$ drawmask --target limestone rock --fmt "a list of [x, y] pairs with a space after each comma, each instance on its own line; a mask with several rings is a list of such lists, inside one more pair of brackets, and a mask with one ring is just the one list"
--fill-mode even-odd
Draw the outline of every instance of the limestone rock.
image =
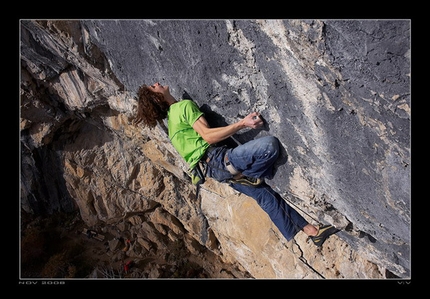
[[[179, 270], [170, 264], [174, 259], [171, 248], [180, 244], [190, 252], [188, 263], [200, 263], [214, 277], [295, 278], [410, 278], [411, 211], [410, 206], [410, 112], [410, 21], [405, 20], [33, 20], [21, 20], [21, 88], [20, 92], [21, 166], [21, 206], [24, 211], [36, 214], [78, 211], [88, 227], [121, 224], [129, 226], [128, 233], [134, 242], [125, 254], [135, 257], [151, 252], [164, 262], [146, 270], [146, 277], [159, 277]], [[138, 86], [157, 81], [169, 85], [173, 95], [179, 99], [185, 96], [196, 101], [213, 126], [230, 123], [257, 109], [267, 121], [263, 130], [245, 130], [233, 136], [237, 143], [267, 135], [277, 136], [284, 147], [275, 178], [268, 183], [312, 223], [332, 223], [342, 230], [318, 249], [300, 232], [293, 241], [287, 242], [267, 216], [252, 199], [210, 179], [204, 184], [198, 198], [186, 173], [187, 166], [169, 142], [165, 122], [151, 130], [133, 126], [130, 121], [137, 105], [134, 99]], [[142, 267], [158, 263], [142, 259]], [[219, 260], [230, 266], [222, 271]]]

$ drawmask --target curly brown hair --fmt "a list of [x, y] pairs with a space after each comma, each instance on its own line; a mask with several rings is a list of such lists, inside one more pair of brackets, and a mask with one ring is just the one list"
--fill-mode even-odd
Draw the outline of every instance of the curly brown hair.
[[133, 124], [137, 126], [139, 123], [143, 122], [144, 126], [147, 126], [152, 129], [157, 125], [157, 122], [162, 120], [167, 117], [167, 113], [169, 106], [164, 100], [164, 97], [162, 93], [158, 93], [151, 90], [145, 84], [139, 87], [137, 95], [137, 99], [138, 103], [136, 116], [133, 120]]

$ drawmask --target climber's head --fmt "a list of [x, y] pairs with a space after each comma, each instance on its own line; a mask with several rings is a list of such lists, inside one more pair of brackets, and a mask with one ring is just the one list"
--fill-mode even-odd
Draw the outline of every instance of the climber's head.
[[156, 126], [157, 122], [162, 120], [167, 117], [167, 112], [171, 103], [173, 98], [170, 94], [169, 88], [168, 86], [164, 86], [157, 82], [151, 86], [143, 85], [139, 87], [137, 95], [137, 112], [133, 122], [136, 125], [142, 122], [146, 126], [152, 128]]

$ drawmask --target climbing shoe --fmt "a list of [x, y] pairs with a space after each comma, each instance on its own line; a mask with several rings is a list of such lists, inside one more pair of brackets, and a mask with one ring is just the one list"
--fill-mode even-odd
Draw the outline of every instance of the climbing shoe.
[[264, 181], [264, 180], [259, 178], [255, 178], [244, 176], [241, 177], [236, 179], [232, 179], [231, 182], [234, 183], [250, 186], [257, 186], [263, 183]]
[[310, 238], [316, 246], [320, 247], [329, 236], [338, 232], [339, 230], [333, 226], [331, 225], [323, 225], [325, 226], [320, 226], [319, 229], [318, 234], [315, 236], [311, 236]]

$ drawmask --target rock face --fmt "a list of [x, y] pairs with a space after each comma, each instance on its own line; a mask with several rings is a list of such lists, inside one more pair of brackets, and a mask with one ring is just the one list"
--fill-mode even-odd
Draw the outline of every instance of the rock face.
[[[410, 20], [347, 20], [135, 20], [35, 21], [21, 20], [21, 206], [24, 211], [37, 214], [79, 210], [83, 220], [91, 227], [102, 226], [122, 219], [129, 223], [128, 231], [136, 244], [151, 244], [160, 252], [167, 251], [166, 243], [184, 239], [190, 251], [197, 255], [202, 247], [255, 278], [410, 278], [411, 211], [410, 206]], [[172, 93], [178, 99], [188, 97], [197, 102], [213, 126], [231, 123], [255, 110], [261, 113], [266, 122], [264, 129], [243, 131], [233, 137], [239, 143], [266, 135], [274, 135], [282, 142], [283, 152], [275, 178], [267, 182], [312, 223], [331, 223], [342, 230], [318, 249], [300, 232], [293, 241], [287, 242], [254, 200], [210, 179], [203, 186], [198, 198], [185, 172], [188, 168], [169, 142], [165, 124], [150, 130], [132, 126], [129, 118], [134, 115], [136, 90], [142, 84], [158, 82], [169, 85]], [[211, 275], [222, 277], [213, 270]]]

